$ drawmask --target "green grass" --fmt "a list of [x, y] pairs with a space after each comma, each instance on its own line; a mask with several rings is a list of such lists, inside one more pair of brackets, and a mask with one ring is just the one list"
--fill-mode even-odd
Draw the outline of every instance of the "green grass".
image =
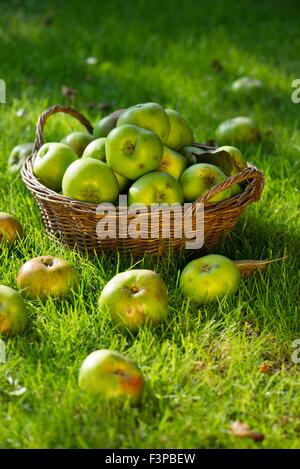
[[[299, 368], [291, 361], [292, 341], [300, 336], [299, 305], [299, 248], [300, 134], [298, 129], [299, 107], [291, 102], [291, 80], [298, 78], [299, 26], [297, 2], [262, 0], [254, 6], [253, 2], [167, 1], [54, 1], [2, 1], [0, 6], [1, 76], [7, 83], [7, 104], [0, 107], [0, 209], [15, 214], [25, 226], [26, 239], [14, 249], [1, 248], [1, 283], [15, 287], [17, 273], [24, 261], [41, 254], [57, 255], [69, 260], [77, 268], [81, 278], [80, 292], [67, 301], [29, 302], [30, 320], [26, 334], [7, 340], [7, 363], [0, 365], [0, 448], [180, 447], [223, 448], [296, 448], [299, 444]], [[180, 110], [190, 121], [198, 141], [213, 139], [215, 127], [223, 120], [239, 115], [248, 115], [254, 118], [262, 130], [273, 129], [273, 138], [264, 137], [261, 144], [244, 149], [247, 157], [265, 172], [266, 186], [261, 201], [249, 208], [234, 231], [215, 251], [236, 259], [276, 258], [285, 254], [289, 256], [287, 263], [272, 264], [266, 272], [244, 281], [237, 295], [216, 305], [201, 307], [192, 306], [180, 296], [177, 283], [178, 274], [187, 261], [184, 257], [144, 258], [134, 265], [151, 268], [162, 274], [168, 285], [170, 298], [170, 320], [158, 330], [142, 330], [136, 338], [113, 328], [109, 318], [98, 315], [97, 302], [102, 287], [116, 272], [130, 268], [132, 261], [117, 254], [91, 259], [69, 250], [45, 235], [37, 207], [19, 179], [13, 180], [6, 175], [7, 158], [14, 144], [34, 139], [34, 126], [39, 114], [49, 105], [68, 101], [61, 94], [61, 86], [69, 86], [79, 91], [72, 104], [96, 122], [102, 113], [88, 103], [110, 102], [115, 108], [152, 100]], [[147, 387], [143, 404], [139, 409], [90, 398], [79, 391], [77, 384], [78, 369], [85, 355], [98, 348], [110, 348], [120, 351], [136, 361], [146, 377]], [[229, 84], [241, 75], [252, 75], [266, 83], [265, 93], [254, 102], [234, 100], [228, 91]], [[267, 437], [260, 443], [231, 436], [228, 431], [233, 420], [240, 420]], [[58, 139], [79, 126], [69, 118], [53, 117], [45, 133], [48, 139]], [[223, 64], [223, 71], [218, 74], [210, 64], [216, 58]], [[27, 391], [19, 396], [11, 393], [17, 388], [16, 380]], [[266, 362], [270, 364], [270, 373], [260, 373], [259, 366]], [[98, 58], [97, 65], [87, 65], [85, 61], [90, 55]], [[43, 20], [53, 14], [53, 22], [45, 28]], [[15, 116], [19, 108], [26, 109], [23, 117]]]

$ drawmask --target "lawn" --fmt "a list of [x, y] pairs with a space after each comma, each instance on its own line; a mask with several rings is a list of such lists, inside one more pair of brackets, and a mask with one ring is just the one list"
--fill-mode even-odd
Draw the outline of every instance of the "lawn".
[[[300, 417], [299, 368], [292, 360], [292, 341], [300, 337], [299, 305], [300, 187], [300, 135], [298, 124], [300, 107], [291, 101], [291, 83], [299, 74], [299, 3], [282, 1], [238, 2], [176, 0], [88, 1], [2, 1], [0, 5], [0, 78], [6, 81], [8, 103], [0, 105], [0, 190], [1, 210], [15, 214], [25, 226], [26, 238], [14, 249], [2, 248], [0, 266], [1, 284], [16, 286], [16, 275], [24, 261], [42, 254], [57, 255], [70, 261], [80, 273], [80, 291], [67, 301], [28, 302], [30, 321], [25, 334], [6, 341], [7, 362], [0, 365], [0, 448], [150, 448], [254, 448], [299, 448]], [[234, 259], [274, 259], [287, 254], [288, 261], [272, 264], [264, 274], [257, 274], [243, 282], [237, 295], [217, 304], [204, 307], [193, 306], [181, 297], [178, 287], [178, 275], [187, 261], [183, 256], [146, 257], [135, 262], [117, 253], [90, 259], [84, 254], [70, 250], [45, 234], [36, 204], [20, 180], [9, 177], [6, 172], [9, 151], [18, 143], [33, 140], [36, 119], [47, 106], [57, 103], [70, 103], [96, 123], [103, 114], [96, 104], [106, 102], [116, 108], [153, 100], [181, 111], [193, 126], [198, 142], [213, 139], [216, 126], [225, 119], [240, 115], [253, 116], [264, 134], [261, 143], [243, 149], [249, 159], [265, 173], [266, 184], [261, 201], [249, 207], [234, 231], [215, 251]], [[135, 337], [113, 327], [108, 317], [98, 315], [97, 302], [102, 287], [117, 272], [133, 266], [152, 268], [167, 281], [170, 299], [170, 319], [158, 330], [143, 330]], [[79, 391], [77, 384], [78, 370], [85, 355], [98, 348], [114, 348], [137, 362], [146, 377], [147, 387], [143, 403], [138, 409], [94, 399]], [[228, 91], [230, 84], [242, 75], [251, 75], [265, 82], [265, 93], [255, 101], [235, 100]], [[57, 140], [80, 126], [69, 118], [54, 117], [47, 127], [47, 140]], [[230, 435], [230, 424], [237, 419], [266, 436], [262, 443]], [[72, 101], [62, 95], [61, 86], [73, 87], [78, 92]], [[97, 64], [86, 64], [87, 57], [97, 57]]]

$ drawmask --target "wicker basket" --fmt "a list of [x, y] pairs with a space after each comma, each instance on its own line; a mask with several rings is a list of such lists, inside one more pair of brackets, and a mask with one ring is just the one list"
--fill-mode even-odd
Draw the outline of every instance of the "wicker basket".
[[[45, 124], [49, 117], [56, 113], [61, 112], [72, 115], [80, 121], [90, 133], [94, 132], [92, 126], [86, 118], [74, 109], [63, 105], [49, 107], [39, 118], [36, 129], [36, 136], [32, 155], [25, 162], [22, 169], [22, 179], [38, 203], [46, 230], [50, 234], [57, 236], [63, 242], [72, 248], [76, 247], [84, 251], [99, 252], [116, 250], [129, 251], [135, 256], [142, 256], [145, 252], [161, 255], [168, 247], [175, 251], [185, 248], [186, 242], [191, 237], [187, 232], [185, 237], [177, 238], [173, 230], [181, 220], [175, 219], [183, 216], [183, 211], [179, 214], [171, 214], [171, 234], [169, 238], [164, 238], [162, 234], [162, 221], [161, 217], [156, 221], [157, 237], [132, 238], [127, 236], [120, 229], [124, 212], [118, 209], [116, 214], [117, 232], [115, 239], [98, 237], [96, 229], [97, 224], [103, 215], [96, 213], [96, 205], [82, 202], [65, 197], [43, 186], [36, 178], [33, 173], [33, 163], [37, 152], [43, 144], [43, 131]], [[259, 199], [264, 185], [264, 178], [262, 173], [251, 164], [246, 169], [213, 188], [198, 200], [204, 203], [204, 249], [208, 250], [214, 247], [236, 224], [241, 214], [249, 204]], [[221, 191], [237, 183], [242, 183], [243, 192], [219, 203], [209, 203], [209, 199]], [[148, 214], [143, 214], [140, 223], [146, 222], [150, 233], [151, 227], [151, 221]], [[193, 217], [195, 216], [196, 202], [191, 207]], [[202, 148], [210, 148], [205, 145], [195, 144]], [[125, 223], [131, 223], [130, 215]], [[194, 218], [192, 228], [196, 226]]]

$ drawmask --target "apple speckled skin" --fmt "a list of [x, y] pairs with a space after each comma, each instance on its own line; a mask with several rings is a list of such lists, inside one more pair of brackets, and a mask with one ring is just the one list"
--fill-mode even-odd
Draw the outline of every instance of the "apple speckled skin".
[[166, 112], [162, 106], [156, 103], [149, 103], [137, 104], [137, 105], [127, 108], [122, 114], [118, 120], [117, 127], [125, 124], [132, 124], [137, 126], [151, 131], [155, 133], [160, 139], [164, 144], [167, 140], [169, 135], [170, 129], [170, 124], [168, 116]]
[[145, 324], [156, 325], [160, 323], [166, 319], [168, 315], [168, 298], [166, 285], [159, 275], [153, 271], [145, 269], [135, 269], [118, 274], [109, 281], [103, 289], [99, 299], [99, 310], [102, 311], [107, 308], [114, 323], [120, 326], [129, 327], [132, 331], [136, 331]]
[[163, 156], [160, 165], [159, 170], [167, 173], [174, 177], [177, 180], [179, 180], [180, 176], [187, 166], [187, 161], [185, 157], [176, 151], [164, 146]]
[[125, 124], [117, 127], [110, 132], [106, 140], [106, 157], [108, 165], [117, 173], [129, 179], [134, 180], [145, 174], [158, 168], [160, 164], [163, 154], [163, 144], [157, 135], [151, 131], [129, 124]]
[[183, 202], [183, 193], [179, 182], [170, 175], [161, 171], [153, 171], [141, 177], [133, 183], [129, 190], [128, 197], [128, 201], [129, 205], [138, 204], [144, 204], [149, 207], [152, 204], [160, 204], [165, 203], [171, 205], [176, 203], [181, 205]]
[[48, 296], [62, 298], [67, 296], [71, 290], [76, 290], [78, 286], [79, 280], [78, 274], [71, 264], [63, 259], [57, 258], [50, 256], [40, 256], [27, 261], [21, 268], [18, 274], [17, 281], [18, 288], [20, 289], [25, 296], [31, 299], [39, 298], [44, 301]]
[[[221, 183], [227, 179], [226, 175], [216, 166], [206, 163], [198, 163], [187, 168], [183, 173], [180, 179], [180, 182], [183, 190], [184, 200], [187, 202], [193, 202], [203, 195], [209, 190], [218, 184]], [[221, 201], [231, 196], [231, 189], [229, 188], [217, 194], [213, 197], [209, 199], [209, 202], [213, 203]]]
[[192, 144], [194, 140], [193, 133], [191, 128], [183, 116], [178, 112], [172, 109], [166, 109], [166, 112], [169, 118], [170, 124], [170, 132], [168, 138], [165, 143], [169, 147], [177, 151], [184, 147]]
[[16, 290], [6, 286], [0, 284], [0, 335], [7, 336], [15, 335], [15, 334], [23, 332], [27, 323], [27, 309], [23, 299]]
[[214, 254], [211, 254], [192, 261], [184, 268], [180, 277], [180, 285], [181, 291], [184, 297], [188, 297], [193, 303], [202, 304], [210, 303], [221, 299], [228, 294], [234, 294], [238, 289], [240, 282], [240, 274], [239, 270], [231, 260], [223, 256]]
[[19, 221], [12, 215], [5, 212], [0, 212], [0, 243], [3, 242], [13, 243], [18, 239], [22, 239], [23, 235], [24, 235], [23, 228]]

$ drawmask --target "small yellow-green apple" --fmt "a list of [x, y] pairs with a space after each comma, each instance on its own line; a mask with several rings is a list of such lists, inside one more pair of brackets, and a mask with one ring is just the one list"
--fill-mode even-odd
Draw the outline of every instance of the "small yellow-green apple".
[[103, 138], [99, 138], [94, 140], [90, 143], [88, 145], [85, 149], [83, 153], [82, 158], [94, 158], [100, 161], [104, 162], [106, 161], [105, 146], [106, 139], [104, 136]]
[[263, 85], [261, 81], [250, 77], [245, 76], [247, 77], [242, 77], [234, 81], [231, 86], [231, 90], [236, 96], [241, 97], [257, 97], [257, 96], [261, 91], [263, 89]]
[[155, 133], [160, 139], [164, 144], [169, 136], [170, 126], [169, 119], [164, 108], [160, 105], [156, 103], [149, 102], [149, 103], [138, 104], [134, 106], [127, 108], [118, 119], [117, 126], [120, 126], [126, 124], [131, 124], [151, 131]]
[[124, 109], [119, 109], [101, 119], [98, 123], [95, 124], [94, 131], [93, 136], [94, 134], [94, 138], [98, 138], [105, 137], [109, 134], [112, 129], [116, 127], [118, 119], [124, 111]]
[[158, 168], [162, 159], [163, 151], [163, 144], [157, 135], [151, 131], [129, 124], [125, 124], [112, 130], [109, 134], [106, 140], [106, 156], [108, 165], [117, 173], [129, 179], [135, 180], [142, 175]]
[[[216, 166], [206, 163], [198, 163], [187, 168], [183, 173], [179, 181], [183, 190], [184, 200], [187, 202], [193, 202], [203, 195], [213, 187], [221, 183], [227, 179], [226, 175]], [[213, 203], [219, 202], [231, 196], [231, 191], [230, 188], [220, 192], [208, 201]]]
[[19, 239], [23, 238], [23, 228], [20, 222], [12, 215], [5, 212], [0, 212], [0, 242], [7, 242], [12, 243]]
[[136, 364], [126, 357], [117, 352], [110, 350], [103, 349], [97, 350], [89, 354], [83, 362], [80, 368], [78, 382], [80, 388], [92, 395], [97, 395], [105, 399], [129, 400], [131, 403], [136, 404], [140, 401], [145, 383], [142, 373]]
[[119, 185], [115, 175], [106, 163], [100, 161], [93, 158], [78, 159], [68, 167], [64, 175], [62, 183], [63, 195], [74, 199], [95, 204], [98, 204], [106, 202], [115, 202], [119, 193]]
[[119, 186], [119, 191], [121, 194], [123, 190], [124, 192], [128, 187], [130, 182], [129, 179], [128, 179], [123, 176], [118, 174], [119, 173], [114, 172], [114, 174], [118, 182]]
[[27, 321], [27, 311], [25, 303], [23, 299], [17, 291], [9, 287], [0, 284], [0, 336], [8, 336], [23, 332], [25, 328]]
[[33, 147], [33, 143], [24, 143], [18, 145], [13, 148], [10, 154], [8, 162], [8, 169], [9, 173], [14, 175], [20, 172], [22, 166], [25, 160], [31, 155]]
[[131, 331], [136, 331], [145, 325], [157, 325], [166, 319], [168, 314], [168, 299], [167, 288], [163, 280], [156, 272], [145, 269], [132, 269], [132, 270], [120, 273], [113, 277], [106, 285], [102, 291], [99, 300], [99, 312], [107, 310], [110, 314], [112, 321], [119, 326], [128, 327]]
[[184, 147], [192, 144], [194, 140], [193, 133], [192, 129], [182, 115], [178, 112], [172, 109], [166, 109], [166, 112], [169, 118], [170, 126], [170, 130], [169, 135], [165, 143], [169, 147], [175, 150], [179, 150]]
[[65, 172], [69, 165], [79, 158], [72, 148], [62, 143], [57, 143], [51, 142], [43, 145], [38, 152], [33, 164], [33, 171], [35, 175], [43, 185], [54, 191], [59, 192], [62, 186], [62, 180]]
[[135, 181], [129, 189], [128, 198], [129, 205], [136, 204], [144, 204], [148, 206], [152, 204], [160, 204], [165, 203], [171, 205], [176, 203], [181, 204], [183, 203], [183, 193], [182, 188], [178, 181], [171, 176], [171, 175], [161, 171], [154, 171], [144, 175]]
[[159, 170], [167, 173], [174, 177], [177, 181], [179, 179], [182, 173], [185, 169], [187, 165], [187, 161], [184, 156], [174, 150], [171, 149], [164, 145], [163, 156], [160, 165]]
[[219, 145], [235, 145], [241, 143], [245, 144], [248, 143], [256, 143], [259, 138], [259, 132], [257, 127], [253, 120], [247, 117], [241, 116], [242, 117], [237, 117], [227, 120], [220, 124], [216, 130], [216, 139]]
[[17, 277], [17, 285], [19, 290], [27, 297], [31, 299], [39, 298], [44, 301], [47, 297], [58, 297], [62, 298], [67, 296], [71, 290], [76, 290], [79, 282], [79, 277], [73, 266], [66, 260], [50, 256], [40, 256], [27, 261], [21, 268]]
[[73, 149], [78, 156], [79, 157], [81, 157], [84, 151], [87, 146], [94, 138], [92, 135], [86, 132], [82, 132], [78, 131], [80, 132], [73, 132], [63, 138], [61, 142], [67, 145]]
[[247, 162], [244, 156], [238, 148], [231, 146], [221, 146], [216, 149], [213, 153], [216, 155], [216, 154], [222, 152], [220, 151], [224, 151], [229, 154], [233, 164], [232, 168], [229, 174], [227, 175], [234, 175], [244, 170], [247, 166]]
[[238, 268], [231, 260], [223, 256], [214, 254], [210, 254], [192, 261], [186, 265], [181, 274], [180, 279], [180, 286], [183, 296], [190, 298], [192, 302], [199, 304], [205, 304], [220, 300], [227, 294], [234, 294], [238, 289], [240, 282], [240, 273]]

